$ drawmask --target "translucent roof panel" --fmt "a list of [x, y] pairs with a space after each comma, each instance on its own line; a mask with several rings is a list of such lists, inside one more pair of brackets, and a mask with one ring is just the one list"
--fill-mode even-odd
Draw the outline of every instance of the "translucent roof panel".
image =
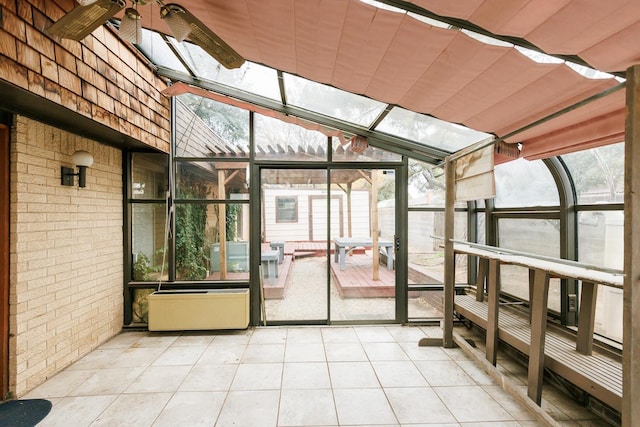
[[181, 72], [187, 73], [188, 71], [183, 65], [173, 52], [159, 33], [143, 29], [142, 43], [137, 46], [140, 51], [156, 65]]
[[387, 107], [384, 103], [318, 83], [285, 73], [284, 76], [285, 92], [288, 104], [299, 107], [345, 121], [368, 127], [380, 114]]
[[472, 144], [490, 137], [487, 133], [476, 131], [466, 127], [456, 124], [447, 122], [428, 116], [397, 107], [394, 107], [391, 111], [374, 130], [382, 132], [416, 141], [427, 146], [433, 147], [451, 152], [455, 152]]
[[176, 132], [175, 153], [176, 157], [189, 157], [204, 158], [208, 157], [249, 158], [249, 111], [191, 94], [184, 94], [179, 97], [176, 106], [176, 119], [174, 125]]
[[172, 43], [198, 77], [209, 80], [255, 94], [279, 101], [281, 100], [276, 69], [271, 68], [247, 61], [240, 68], [234, 69], [228, 69], [223, 66], [201, 48], [199, 46], [189, 43], [181, 43], [174, 39], [170, 39]]

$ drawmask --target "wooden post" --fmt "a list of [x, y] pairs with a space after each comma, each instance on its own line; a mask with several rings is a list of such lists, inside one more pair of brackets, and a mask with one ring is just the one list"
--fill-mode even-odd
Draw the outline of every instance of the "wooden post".
[[534, 286], [535, 270], [531, 269], [529, 269], [528, 286], [529, 303], [529, 307], [528, 320], [531, 325], [533, 305], [533, 297], [534, 299], [533, 292]]
[[594, 329], [595, 316], [597, 293], [597, 283], [582, 281], [578, 329], [576, 350], [580, 353], [587, 355], [592, 354], [593, 335]]
[[[226, 233], [226, 205], [222, 203], [218, 205], [219, 209], [218, 221], [219, 239], [220, 275], [220, 280], [227, 280], [227, 269], [226, 242], [227, 238]], [[220, 169], [218, 172], [218, 199], [226, 199], [225, 183], [226, 179], [225, 170]]]
[[536, 269], [534, 272], [533, 289], [533, 297], [530, 302], [531, 306], [531, 337], [529, 353], [528, 378], [528, 396], [539, 405], [541, 404], [542, 391], [544, 368], [544, 358], [546, 326], [549, 280], [549, 273], [545, 271]]
[[451, 348], [455, 346], [453, 339], [453, 321], [455, 286], [455, 264], [453, 242], [454, 235], [455, 175], [456, 161], [445, 160], [445, 181], [446, 185], [445, 208], [444, 235], [444, 277], [443, 320], [443, 346], [446, 348]]
[[350, 182], [346, 184], [347, 206], [347, 237], [353, 237], [352, 232], [352, 183]]
[[487, 280], [487, 266], [488, 260], [482, 258], [478, 258], [478, 272], [476, 280], [476, 300], [480, 302], [484, 301], [485, 288], [485, 284]]
[[489, 264], [487, 280], [488, 294], [488, 314], [486, 336], [486, 359], [495, 366], [497, 361], [497, 355], [499, 332], [499, 308], [500, 282], [499, 278], [500, 274], [500, 265], [498, 260], [490, 259]]
[[623, 383], [622, 426], [629, 427], [640, 425], [640, 350], [640, 245], [640, 181], [640, 118], [640, 65], [636, 65], [627, 69], [626, 96], [625, 149], [624, 234], [624, 268], [623, 337]]
[[375, 282], [379, 280], [379, 247], [378, 242], [379, 236], [378, 227], [379, 229], [378, 218], [378, 193], [377, 195], [378, 187], [378, 170], [371, 170], [371, 212], [372, 218], [371, 222], [372, 232], [372, 248], [373, 270], [372, 278]]

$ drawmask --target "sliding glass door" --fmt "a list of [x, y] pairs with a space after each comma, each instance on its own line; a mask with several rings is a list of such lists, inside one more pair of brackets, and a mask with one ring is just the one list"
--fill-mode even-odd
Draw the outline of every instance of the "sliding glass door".
[[261, 285], [267, 322], [312, 322], [317, 323], [370, 321], [384, 321], [391, 322], [396, 320], [396, 267], [395, 244], [396, 229], [395, 206], [395, 170], [310, 168], [306, 169], [266, 168], [260, 168], [261, 230]]

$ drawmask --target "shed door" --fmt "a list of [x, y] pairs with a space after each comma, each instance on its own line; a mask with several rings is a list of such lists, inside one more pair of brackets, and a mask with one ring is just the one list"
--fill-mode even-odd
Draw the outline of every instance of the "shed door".
[[[321, 196], [311, 195], [309, 198], [309, 241], [320, 240], [326, 240], [327, 226], [327, 196]], [[344, 236], [343, 198], [340, 196], [331, 196], [331, 204], [339, 207], [336, 209], [332, 209], [331, 214], [331, 229], [330, 227], [331, 239]]]

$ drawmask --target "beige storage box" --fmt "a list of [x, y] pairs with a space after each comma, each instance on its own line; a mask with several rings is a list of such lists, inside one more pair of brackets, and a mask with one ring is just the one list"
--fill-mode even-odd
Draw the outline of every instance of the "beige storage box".
[[220, 290], [190, 290], [154, 292], [148, 296], [149, 318], [148, 327], [150, 331], [207, 330], [224, 329], [246, 329], [249, 324], [249, 289], [222, 289]]

